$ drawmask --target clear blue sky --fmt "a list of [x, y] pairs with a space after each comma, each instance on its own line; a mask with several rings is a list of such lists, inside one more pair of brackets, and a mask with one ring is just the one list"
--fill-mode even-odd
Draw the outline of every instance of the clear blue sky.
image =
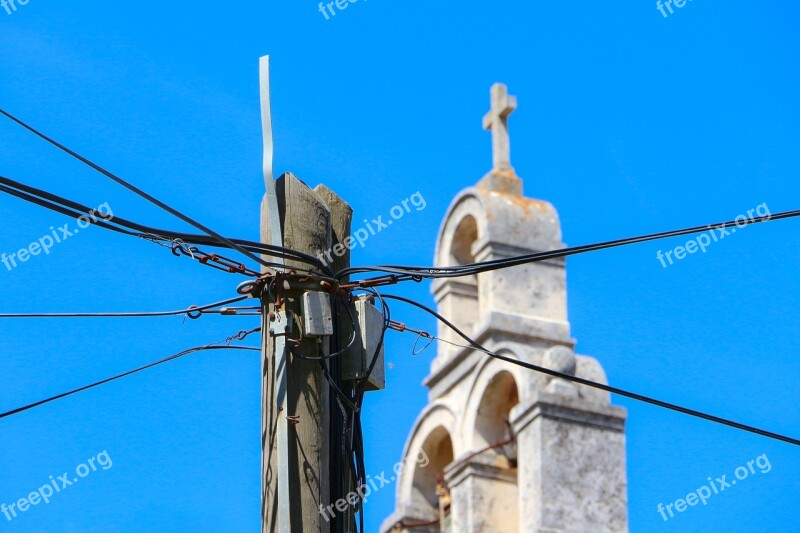
[[[0, 105], [225, 235], [257, 238], [262, 180], [257, 58], [271, 53], [277, 172], [290, 170], [312, 185], [323, 182], [351, 202], [357, 221], [378, 216], [417, 191], [428, 201], [425, 210], [408, 215], [355, 252], [353, 264], [430, 263], [440, 221], [453, 195], [476, 182], [490, 167], [490, 138], [481, 128], [491, 82], [504, 81], [520, 101], [511, 121], [513, 162], [530, 196], [551, 201], [560, 212], [565, 241], [573, 245], [730, 219], [766, 201], [771, 212], [800, 208], [800, 80], [797, 61], [799, 8], [795, 2], [690, 2], [665, 19], [652, 2], [419, 2], [359, 1], [327, 21], [312, 0], [270, 2], [30, 2], [9, 16], [0, 7]], [[259, 526], [260, 384], [258, 353], [199, 353], [136, 376], [0, 421], [0, 503], [11, 503], [104, 450], [113, 462], [10, 522], [0, 515], [0, 531], [257, 531]], [[799, 437], [798, 383], [800, 222], [793, 220], [751, 226], [664, 270], [655, 253], [686, 243], [685, 237], [568, 259], [569, 314], [579, 351], [601, 360], [612, 384]], [[800, 449], [616, 397], [630, 411], [626, 437], [631, 531], [797, 531]], [[0, 311], [168, 310], [228, 298], [240, 279], [173, 257], [167, 250], [93, 227], [10, 271], [0, 264]], [[54, 321], [0, 321], [0, 412], [256, 326], [255, 318], [209, 317], [184, 323], [182, 318]], [[0, 123], [0, 174], [94, 205], [108, 202], [115, 215], [179, 230], [185, 226], [3, 119]], [[411, 356], [412, 336], [389, 335], [387, 391], [368, 394], [366, 415], [367, 471], [375, 476], [397, 462], [412, 422], [427, 400], [422, 382], [435, 352]], [[0, 252], [13, 253], [69, 220], [2, 195]], [[765, 453], [773, 470], [756, 475], [665, 523], [656, 510], [701, 486]], [[368, 531], [374, 531], [394, 505], [394, 485], [372, 496], [367, 507]], [[431, 331], [431, 318], [395, 303], [394, 318]], [[427, 285], [398, 287], [395, 291], [432, 304]]]

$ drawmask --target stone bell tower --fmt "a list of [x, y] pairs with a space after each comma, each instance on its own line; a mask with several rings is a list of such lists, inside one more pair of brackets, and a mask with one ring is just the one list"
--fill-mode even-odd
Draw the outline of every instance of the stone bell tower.
[[[557, 533], [561, 532], [627, 532], [627, 489], [625, 459], [625, 409], [611, 405], [608, 393], [548, 376], [494, 359], [474, 349], [438, 342], [438, 351], [424, 384], [429, 390], [429, 401], [412, 428], [404, 450], [405, 469], [397, 480], [396, 510], [384, 522], [380, 531]], [[436, 280], [432, 287], [440, 313], [489, 350], [606, 384], [605, 374], [597, 359], [575, 354], [567, 316], [565, 259], [555, 259], [463, 277]], [[493, 169], [474, 186], [461, 191], [449, 206], [438, 235], [435, 266], [453, 266], [563, 248], [559, 217], [552, 204], [522, 196], [522, 183], [511, 166], [508, 118], [516, 107], [516, 98], [508, 95], [505, 85], [496, 84], [491, 87], [491, 109], [484, 119], [484, 127], [493, 133]], [[464, 345], [463, 341], [441, 324], [438, 335], [444, 340]], [[414, 460], [425, 452], [427, 463]]]

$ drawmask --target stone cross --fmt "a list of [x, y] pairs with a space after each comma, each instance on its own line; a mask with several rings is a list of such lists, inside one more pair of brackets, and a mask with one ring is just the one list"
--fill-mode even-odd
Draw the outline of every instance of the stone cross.
[[510, 143], [508, 129], [508, 117], [517, 108], [517, 100], [515, 96], [508, 96], [506, 84], [496, 83], [491, 86], [491, 109], [483, 118], [483, 129], [491, 130], [493, 143], [493, 167], [495, 171], [511, 169], [510, 158]]

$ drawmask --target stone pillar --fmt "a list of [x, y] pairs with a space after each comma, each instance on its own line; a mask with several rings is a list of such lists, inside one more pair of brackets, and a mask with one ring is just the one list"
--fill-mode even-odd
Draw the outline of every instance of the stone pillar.
[[512, 423], [518, 439], [520, 523], [519, 530], [531, 533], [549, 533], [575, 531], [577, 525], [580, 531], [619, 533], [627, 531], [627, 494], [624, 427], [626, 416], [626, 409], [587, 401], [583, 399], [541, 391], [531, 402], [514, 409]]
[[[477, 280], [469, 277], [449, 279], [440, 279], [434, 280], [431, 287], [440, 314], [447, 317], [453, 323], [469, 335], [473, 333], [478, 317], [478, 293]], [[437, 328], [437, 335], [441, 338], [451, 342], [464, 342], [461, 338], [450, 328], [438, 321]], [[440, 345], [438, 350], [443, 353], [455, 351], [457, 349], [448, 344]]]
[[[491, 312], [520, 316], [530, 321], [550, 322], [567, 325], [567, 304], [565, 263], [563, 258], [536, 262], [505, 269], [500, 269], [479, 274], [478, 297], [482, 318]], [[497, 242], [481, 241], [474, 246], [476, 261], [481, 262], [503, 259], [547, 250], [560, 247], [559, 243], [548, 242], [539, 244], [537, 248], [521, 248]]]
[[491, 450], [463, 462], [456, 462], [445, 470], [445, 481], [450, 491], [451, 503], [451, 532], [512, 532], [521, 531], [518, 527], [518, 507], [517, 472], [515, 468], [510, 468], [505, 457], [498, 455]]

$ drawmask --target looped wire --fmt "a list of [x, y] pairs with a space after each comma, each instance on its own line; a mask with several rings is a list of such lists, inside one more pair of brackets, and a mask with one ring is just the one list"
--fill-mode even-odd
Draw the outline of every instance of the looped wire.
[[176, 251], [179, 250], [181, 254], [192, 257], [194, 260], [193, 247], [187, 245], [180, 239], [175, 238], [170, 242], [172, 242], [171, 249], [174, 256], [180, 256], [180, 254]]
[[[425, 332], [419, 332], [412, 348], [412, 354], [415, 356], [420, 354], [428, 348], [434, 341], [434, 337], [430, 335]], [[428, 340], [427, 344], [420, 349], [416, 349], [421, 338], [427, 338]]]
[[229, 345], [235, 340], [243, 340], [251, 334], [263, 330], [259, 327], [252, 330], [242, 330], [238, 332], [238, 333], [227, 338], [225, 342]]

